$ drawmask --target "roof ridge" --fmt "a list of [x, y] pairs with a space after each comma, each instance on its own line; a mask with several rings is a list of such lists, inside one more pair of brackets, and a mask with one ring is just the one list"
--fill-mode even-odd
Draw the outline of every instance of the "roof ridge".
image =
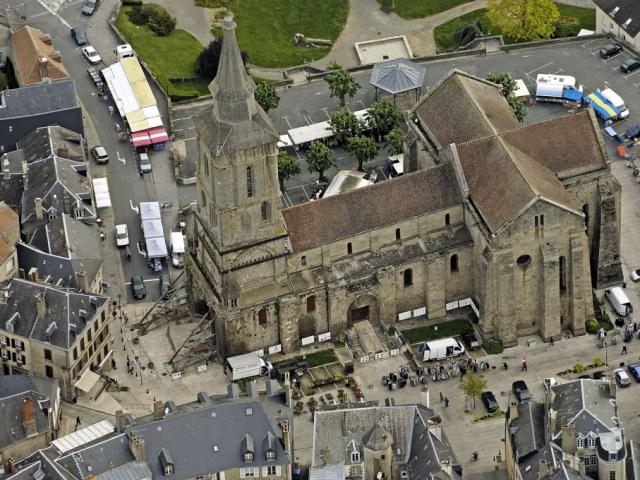
[[497, 133], [496, 135], [500, 136], [504, 136], [529, 128], [537, 126], [542, 125], [553, 123], [569, 118], [573, 118], [577, 116], [581, 116], [588, 115], [588, 110], [583, 110], [572, 114], [565, 114], [560, 116], [547, 119], [535, 123], [529, 124], [522, 124], [516, 128], [515, 128]]

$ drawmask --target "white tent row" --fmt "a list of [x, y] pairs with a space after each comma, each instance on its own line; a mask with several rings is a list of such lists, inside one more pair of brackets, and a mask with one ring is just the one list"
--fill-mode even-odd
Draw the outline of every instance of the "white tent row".
[[[325, 121], [313, 124], [288, 130], [287, 135], [281, 135], [278, 146], [281, 148], [291, 145], [288, 141], [293, 142], [294, 145], [299, 146], [319, 140], [323, 140], [333, 137], [333, 132], [328, 121]], [[356, 118], [361, 122], [365, 122], [366, 115], [369, 110], [366, 109], [353, 112]]]
[[100, 178], [95, 178], [92, 180], [94, 193], [96, 202], [96, 208], [98, 209], [111, 207], [110, 195], [107, 180], [107, 178], [102, 177]]
[[168, 251], [165, 239], [161, 215], [160, 202], [141, 202], [139, 205], [139, 212], [146, 246], [147, 258], [156, 258], [168, 256]]

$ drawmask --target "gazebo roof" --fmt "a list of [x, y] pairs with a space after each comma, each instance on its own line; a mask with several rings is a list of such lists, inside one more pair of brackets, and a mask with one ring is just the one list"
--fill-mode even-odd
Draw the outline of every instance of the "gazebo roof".
[[392, 94], [396, 94], [420, 88], [423, 84], [426, 71], [426, 67], [414, 64], [415, 63], [403, 58], [396, 59], [374, 65], [371, 78], [369, 83], [374, 86]]

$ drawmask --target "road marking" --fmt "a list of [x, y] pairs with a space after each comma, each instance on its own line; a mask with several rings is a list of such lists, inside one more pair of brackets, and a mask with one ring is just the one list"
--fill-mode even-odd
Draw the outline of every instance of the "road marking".
[[308, 202], [310, 199], [310, 197], [307, 192], [305, 188], [305, 185], [302, 185], [301, 187], [307, 199]]
[[139, 214], [139, 208], [133, 205], [131, 198], [130, 201], [130, 206], [132, 210], [136, 212], [136, 214]]
[[284, 119], [289, 127], [289, 129], [292, 129], [293, 128], [288, 119], [288, 116], [283, 116], [282, 118]]
[[36, 0], [38, 3], [53, 15], [59, 19], [63, 25], [70, 29], [72, 28], [70, 24], [63, 18], [53, 10], [42, 0]]
[[632, 73], [624, 76], [625, 79], [627, 79], [632, 76], [638, 73], [640, 73], [640, 69], [636, 70]]
[[190, 116], [186, 117], [185, 117], [174, 119], [174, 123], [175, 122], [183, 120], [187, 120], [193, 118]]
[[330, 116], [328, 112], [326, 107], [322, 107], [321, 110], [324, 112], [328, 119], [330, 119]]
[[126, 165], [126, 158], [121, 156], [120, 152], [118, 150], [117, 152], [117, 156], [119, 161], [125, 165]]
[[186, 141], [193, 140], [197, 140], [197, 137], [188, 137], [190, 138], [181, 139], [186, 142]]

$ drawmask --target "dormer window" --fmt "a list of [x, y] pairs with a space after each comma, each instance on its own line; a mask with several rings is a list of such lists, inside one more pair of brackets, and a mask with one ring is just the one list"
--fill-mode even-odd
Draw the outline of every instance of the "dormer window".
[[162, 468], [164, 476], [168, 476], [173, 475], [174, 471], [174, 463], [171, 456], [167, 450], [163, 448], [160, 452], [159, 458]]
[[265, 436], [263, 440], [263, 449], [265, 452], [265, 457], [267, 461], [271, 461], [275, 460], [276, 456], [276, 437], [272, 432], [268, 431]]
[[250, 463], [254, 461], [254, 455], [255, 451], [254, 442], [253, 438], [247, 434], [243, 438], [241, 444], [241, 450], [243, 457], [244, 463]]
[[266, 460], [274, 460], [276, 455], [275, 456], [275, 451], [271, 450], [266, 452]]
[[359, 463], [360, 461], [360, 452], [354, 451], [351, 454], [351, 462], [354, 463]]
[[587, 436], [587, 447], [590, 448], [595, 448], [596, 444], [596, 436], [591, 433]]
[[245, 452], [244, 455], [244, 461], [245, 463], [249, 463], [253, 461], [253, 452]]

